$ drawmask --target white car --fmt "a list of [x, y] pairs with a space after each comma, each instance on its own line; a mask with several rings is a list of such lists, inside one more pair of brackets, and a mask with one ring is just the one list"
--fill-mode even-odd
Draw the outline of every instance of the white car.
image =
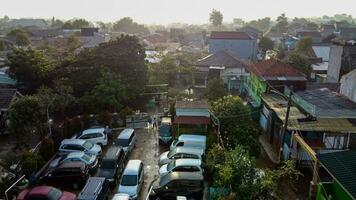
[[130, 196], [127, 194], [121, 193], [117, 193], [113, 196], [112, 200], [130, 200]]
[[159, 166], [161, 166], [165, 164], [167, 164], [173, 160], [185, 158], [194, 159], [198, 159], [202, 160], [202, 159], [204, 155], [204, 149], [185, 147], [178, 147], [170, 151], [167, 151], [161, 154], [159, 158]]
[[135, 129], [127, 128], [120, 133], [116, 139], [115, 144], [115, 145], [123, 147], [123, 149], [125, 153], [126, 157], [127, 157], [130, 152], [132, 151], [136, 144], [136, 134], [134, 130]]
[[92, 143], [85, 140], [79, 139], [64, 139], [61, 143], [59, 150], [60, 154], [69, 154], [67, 153], [82, 151], [90, 155], [100, 156], [102, 154], [102, 150], [100, 146], [96, 144], [92, 144]]
[[108, 138], [106, 133], [105, 132], [105, 128], [91, 128], [85, 130], [75, 138], [80, 139], [82, 139], [90, 142], [94, 144], [97, 144], [101, 146], [106, 146], [108, 142]]
[[120, 183], [118, 189], [117, 193], [124, 193], [129, 195], [131, 200], [132, 199], [137, 199], [142, 187], [144, 179], [144, 173], [143, 164], [141, 160], [129, 160], [126, 166], [122, 175]]
[[162, 176], [172, 172], [198, 172], [203, 173], [202, 162], [200, 159], [176, 159], [178, 160], [173, 160], [169, 163], [161, 166], [159, 170], [159, 175]]
[[91, 171], [94, 171], [98, 166], [98, 160], [96, 156], [95, 155], [91, 155], [84, 152], [78, 151], [80, 152], [73, 152], [63, 156], [61, 156], [53, 160], [50, 164], [50, 168], [54, 168], [58, 166], [60, 164], [67, 162], [79, 161], [84, 163], [88, 166], [89, 166]]

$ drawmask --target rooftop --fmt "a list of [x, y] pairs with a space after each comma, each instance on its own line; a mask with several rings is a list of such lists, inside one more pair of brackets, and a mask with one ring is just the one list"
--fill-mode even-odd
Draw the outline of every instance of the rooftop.
[[223, 39], [240, 40], [251, 40], [254, 38], [244, 32], [232, 31], [215, 31], [211, 33], [210, 38], [211, 39]]
[[349, 195], [355, 199], [356, 197], [356, 150], [351, 150], [347, 151], [344, 151], [331, 153], [319, 154], [317, 156], [321, 164], [329, 173], [342, 187]]
[[282, 80], [281, 77], [286, 80], [299, 80], [306, 81], [306, 78], [304, 74], [291, 66], [277, 59], [268, 59], [270, 60], [265, 60], [250, 66], [249, 71], [262, 78], [265, 80]]
[[297, 36], [302, 37], [321, 37], [321, 33], [318, 31], [301, 31], [297, 33]]
[[219, 52], [212, 54], [209, 55], [199, 60], [198, 61], [196, 65], [198, 66], [205, 67], [215, 66], [234, 67], [238, 67], [243, 68], [247, 66], [247, 61], [244, 60], [234, 53], [230, 51], [219, 51]]
[[207, 101], [177, 101], [175, 105], [175, 108], [178, 109], [209, 109], [209, 105]]
[[17, 90], [15, 89], [11, 89], [3, 88], [1, 89], [0, 90], [0, 109], [6, 109], [8, 108], [10, 104], [16, 96], [17, 94]]

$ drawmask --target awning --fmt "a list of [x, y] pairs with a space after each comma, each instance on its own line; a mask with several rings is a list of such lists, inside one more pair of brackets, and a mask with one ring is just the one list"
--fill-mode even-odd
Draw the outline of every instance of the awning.
[[202, 117], [186, 116], [176, 116], [174, 119], [174, 124], [179, 124], [196, 125], [207, 125], [211, 123], [211, 122], [210, 118], [206, 117]]

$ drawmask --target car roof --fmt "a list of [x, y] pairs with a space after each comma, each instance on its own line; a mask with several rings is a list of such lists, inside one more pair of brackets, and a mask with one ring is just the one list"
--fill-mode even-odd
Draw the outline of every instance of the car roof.
[[120, 139], [127, 139], [131, 136], [134, 131], [134, 129], [128, 128], [125, 129], [121, 132], [117, 138]]
[[130, 198], [131, 197], [127, 194], [123, 193], [117, 193], [113, 196], [112, 200], [129, 200]]
[[80, 158], [86, 153], [79, 151], [77, 152], [72, 152], [68, 154], [67, 154], [66, 158]]
[[33, 188], [32, 188], [28, 194], [29, 195], [46, 195], [54, 188], [50, 186], [37, 186]]
[[62, 139], [61, 145], [66, 144], [74, 144], [83, 145], [86, 141], [87, 140], [77, 139], [64, 139], [63, 141]]
[[191, 180], [204, 181], [204, 177], [203, 177], [202, 173], [194, 172], [173, 172], [161, 177], [160, 183], [162, 183], [164, 185], [172, 180]]
[[98, 195], [98, 193], [103, 186], [105, 181], [105, 178], [103, 177], [91, 177], [87, 180], [86, 184], [82, 190], [79, 194], [78, 199], [92, 199], [92, 197]]
[[200, 166], [202, 162], [201, 161], [200, 159], [176, 159], [178, 160], [174, 160], [175, 164], [175, 166]]
[[131, 174], [136, 175], [138, 172], [140, 165], [143, 162], [140, 160], [129, 160], [124, 170], [123, 174], [129, 175]]
[[116, 158], [119, 154], [122, 149], [122, 147], [120, 146], [111, 146], [107, 151], [104, 157], [104, 159], [109, 159]]
[[175, 150], [177, 153], [189, 153], [201, 155], [204, 153], [204, 150], [200, 148], [183, 147], [182, 147], [176, 147]]
[[206, 136], [200, 135], [193, 135], [187, 134], [183, 134], [179, 136], [178, 140], [189, 140], [202, 141], [206, 141]]
[[71, 161], [73, 162], [69, 162], [61, 163], [57, 168], [57, 169], [70, 168], [80, 168], [85, 167], [86, 164], [80, 161]]
[[87, 129], [82, 132], [82, 135], [93, 133], [104, 133], [105, 129], [106, 128], [89, 128], [91, 129]]

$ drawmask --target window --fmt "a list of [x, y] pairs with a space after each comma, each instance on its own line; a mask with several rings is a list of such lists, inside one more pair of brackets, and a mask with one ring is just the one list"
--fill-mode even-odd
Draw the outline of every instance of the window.
[[137, 184], [137, 175], [125, 175], [122, 177], [121, 184], [121, 185], [126, 186], [136, 186]]
[[128, 146], [128, 140], [126, 139], [118, 139], [117, 141], [117, 145], [124, 147]]
[[89, 142], [85, 142], [83, 145], [83, 147], [87, 149], [91, 149], [94, 145], [93, 144]]
[[185, 154], [184, 153], [183, 158], [189, 158], [198, 159], [200, 158], [196, 155], [192, 154]]
[[177, 147], [179, 147], [184, 146], [184, 142], [179, 142], [177, 145]]

